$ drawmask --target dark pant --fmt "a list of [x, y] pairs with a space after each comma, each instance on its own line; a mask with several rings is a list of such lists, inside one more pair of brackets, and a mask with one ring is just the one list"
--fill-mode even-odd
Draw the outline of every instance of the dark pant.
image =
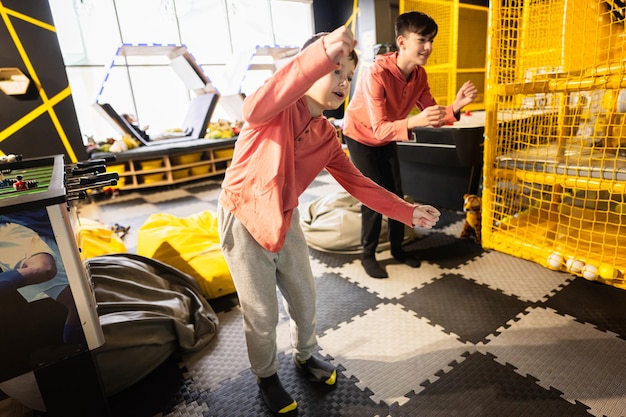
[[[396, 143], [394, 142], [378, 147], [367, 146], [344, 135], [351, 159], [356, 167], [365, 175], [386, 189], [403, 199], [399, 162]], [[363, 248], [363, 257], [370, 257], [375, 255], [380, 236], [382, 224], [382, 215], [363, 205], [361, 206], [362, 220], [361, 241]], [[388, 235], [392, 252], [400, 251], [404, 236], [404, 224], [395, 220], [388, 219]]]

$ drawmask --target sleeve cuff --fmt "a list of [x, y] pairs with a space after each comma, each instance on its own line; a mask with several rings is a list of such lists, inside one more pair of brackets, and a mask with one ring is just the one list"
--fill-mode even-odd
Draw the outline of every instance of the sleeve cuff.
[[11, 270], [0, 273], [0, 292], [13, 291], [26, 285], [25, 278], [16, 270]]

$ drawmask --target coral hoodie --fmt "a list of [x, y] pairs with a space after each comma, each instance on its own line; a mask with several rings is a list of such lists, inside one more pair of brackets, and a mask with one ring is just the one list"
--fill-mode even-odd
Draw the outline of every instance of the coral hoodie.
[[[397, 51], [376, 56], [374, 63], [359, 77], [357, 86], [344, 116], [344, 124], [343, 131], [345, 135], [361, 143], [371, 146], [383, 146], [392, 141], [401, 141], [410, 139], [407, 125], [407, 116], [416, 105], [419, 110], [437, 104], [430, 91], [425, 69], [417, 65], [407, 81], [397, 65]], [[444, 124], [451, 124], [457, 121], [450, 104], [446, 109]]]

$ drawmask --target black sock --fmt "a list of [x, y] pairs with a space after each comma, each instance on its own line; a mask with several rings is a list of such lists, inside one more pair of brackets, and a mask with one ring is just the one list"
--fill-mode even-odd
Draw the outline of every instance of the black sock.
[[375, 278], [387, 278], [388, 276], [387, 272], [379, 264], [374, 257], [364, 257], [362, 260], [362, 264], [366, 272], [370, 277]]
[[265, 402], [272, 412], [280, 414], [295, 410], [297, 408], [297, 404], [289, 394], [284, 389], [276, 373], [272, 376], [265, 378], [258, 378], [258, 384]]
[[406, 264], [411, 267], [416, 268], [420, 267], [421, 263], [420, 259], [413, 255], [402, 250], [392, 251], [392, 256], [397, 260]]

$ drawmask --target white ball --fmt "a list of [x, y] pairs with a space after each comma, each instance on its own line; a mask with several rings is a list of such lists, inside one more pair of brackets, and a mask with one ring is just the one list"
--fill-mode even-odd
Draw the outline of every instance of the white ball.
[[584, 264], [582, 261], [570, 258], [566, 262], [566, 267], [569, 272], [576, 274], [581, 273], [584, 266]]
[[598, 274], [598, 268], [593, 265], [586, 264], [582, 269], [582, 275], [585, 279], [590, 280], [594, 280], [597, 278]]
[[6, 163], [7, 161], [7, 156], [4, 155], [0, 155], [0, 163]]
[[15, 162], [17, 160], [16, 155], [12, 154], [9, 154], [7, 157], [7, 162]]
[[560, 253], [554, 252], [548, 256], [547, 261], [548, 267], [555, 270], [559, 270], [561, 267], [563, 263], [563, 257]]

